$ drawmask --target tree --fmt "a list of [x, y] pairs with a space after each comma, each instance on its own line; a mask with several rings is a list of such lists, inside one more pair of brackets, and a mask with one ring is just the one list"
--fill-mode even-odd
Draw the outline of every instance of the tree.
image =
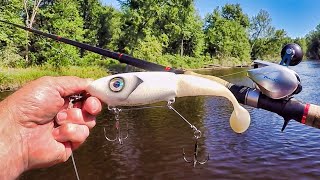
[[156, 17], [160, 16], [161, 12], [161, 8], [166, 2], [166, 0], [117, 0], [121, 5], [123, 12], [122, 21], [123, 23], [121, 27], [121, 34], [118, 45], [120, 51], [128, 53], [132, 55], [134, 51], [138, 44], [138, 41], [146, 37], [146, 31], [151, 31], [152, 29], [151, 27], [155, 21]]
[[162, 15], [157, 21], [156, 27], [153, 28], [160, 34], [157, 36], [160, 36], [162, 32], [167, 38], [167, 45], [165, 48], [165, 53], [180, 54], [180, 56], [186, 55], [191, 56], [199, 56], [202, 52], [204, 39], [204, 35], [202, 29], [203, 24], [201, 20], [199, 15], [195, 12], [194, 0], [189, 0], [179, 1], [175, 1], [170, 1], [162, 8], [163, 10]]
[[274, 28], [271, 24], [272, 20], [268, 12], [264, 10], [260, 10], [258, 14], [257, 15], [252, 17], [250, 24], [250, 28], [249, 30], [250, 36], [250, 40], [254, 41], [255, 40], [259, 38], [269, 37], [274, 31]]
[[[242, 61], [246, 61], [250, 59], [249, 52], [250, 54], [250, 47], [248, 39], [246, 35], [246, 31], [241, 25], [236, 22], [223, 19], [219, 19], [216, 23], [215, 21], [216, 26], [207, 30], [206, 38], [209, 51], [210, 54], [217, 56], [221, 58], [233, 57], [238, 58]], [[214, 50], [214, 52], [210, 52], [210, 50]]]
[[251, 59], [255, 59], [260, 58], [258, 59], [279, 60], [280, 58], [280, 52], [282, 47], [286, 44], [292, 42], [291, 38], [288, 37], [286, 31], [282, 29], [278, 30], [275, 29], [271, 24], [272, 20], [268, 12], [264, 10], [260, 10], [258, 14], [257, 15], [252, 17], [249, 31], [251, 47]]
[[262, 54], [266, 51], [262, 49], [266, 48], [262, 46], [267, 43], [266, 41], [274, 34], [275, 30], [275, 28], [271, 26], [272, 19], [271, 18], [268, 12], [264, 10], [260, 10], [258, 14], [257, 15], [252, 17], [249, 30], [251, 47], [251, 58], [254, 59], [258, 58]]
[[[40, 22], [42, 22], [41, 27], [45, 31], [78, 41], [82, 41], [84, 32], [83, 29], [83, 21], [78, 11], [79, 7], [78, 3], [74, 1], [62, 0], [57, 1], [59, 2], [45, 4], [42, 8], [40, 14]], [[81, 64], [79, 53], [79, 50], [75, 47], [65, 44], [46, 39], [47, 38], [41, 38], [34, 44], [35, 54], [35, 61], [38, 63], [48, 62], [58, 68], [63, 65], [77, 65]]]
[[[163, 47], [163, 53], [168, 53], [193, 56], [198, 56], [202, 53], [203, 41], [202, 23], [199, 16], [196, 13], [193, 0], [176, 0], [164, 1], [166, 0], [159, 1], [151, 0], [143, 1], [139, 0], [135, 1], [124, 0], [120, 1], [124, 13], [123, 17], [122, 34], [120, 38], [119, 45], [120, 50], [127, 52], [133, 53], [138, 44], [144, 41], [145, 37], [150, 45], [150, 39], [155, 39], [155, 45], [160, 42]], [[152, 36], [158, 37], [156, 39], [151, 37]]]
[[133, 56], [136, 57], [144, 59], [146, 59], [149, 61], [157, 63], [162, 63], [158, 61], [162, 55], [163, 49], [162, 45], [158, 38], [156, 36], [152, 35], [150, 31], [148, 32], [146, 32], [146, 36], [144, 39], [140, 39], [137, 44], [136, 49], [134, 52]]
[[301, 48], [304, 54], [305, 57], [306, 55], [307, 49], [307, 45], [306, 38], [298, 38], [300, 37], [296, 38], [292, 41], [295, 43], [299, 45], [300, 45]]
[[310, 59], [320, 59], [320, 24], [316, 26], [315, 30], [314, 30], [310, 32], [306, 35], [307, 49], [307, 57]]
[[241, 62], [226, 62], [229, 64], [238, 64], [246, 62], [250, 59], [250, 46], [247, 35], [245, 27], [242, 26], [239, 21], [232, 19], [228, 19], [223, 16], [217, 7], [212, 13], [207, 15], [204, 29], [206, 37], [206, 52], [210, 54], [211, 57], [215, 56], [220, 59], [229, 60], [233, 60], [237, 59]]
[[[96, 19], [90, 22], [96, 22], [88, 27], [88, 29], [84, 29], [86, 32], [91, 31], [86, 35], [88, 36], [84, 35], [84, 37], [88, 43], [99, 47], [114, 50], [118, 50], [118, 44], [121, 32], [121, 12], [110, 6], [103, 6], [100, 4], [96, 8], [95, 13]], [[98, 56], [96, 54], [89, 52], [85, 52], [87, 53], [82, 53], [83, 60], [86, 65], [94, 64], [100, 60], [106, 57]], [[89, 20], [84, 19], [85, 22]], [[106, 59], [103, 60], [106, 61]]]
[[319, 60], [320, 58], [320, 39], [318, 38], [314, 38], [316, 39], [311, 39], [311, 41], [309, 43], [307, 54], [308, 58], [310, 59], [314, 59]]
[[[20, 53], [23, 45], [24, 43], [23, 38], [24, 40], [24, 31], [20, 29], [14, 28], [12, 28], [12, 26], [1, 23], [0, 24], [1, 29], [0, 34], [0, 59], [1, 59], [0, 63], [4, 66], [8, 66], [12, 67], [17, 65], [19, 64], [23, 65], [22, 61], [23, 59]], [[0, 19], [12, 22], [13, 23], [19, 24], [23, 24], [23, 20], [21, 16], [22, 11], [23, 7], [22, 1], [18, 0], [12, 0], [10, 1], [0, 1]]]
[[105, 7], [102, 7], [100, 13], [99, 11], [98, 26], [97, 36], [98, 42], [98, 46], [103, 48], [114, 49], [118, 49], [117, 43], [118, 43], [121, 33], [121, 28], [120, 30], [121, 24], [121, 16], [122, 16], [121, 12], [120, 12], [114, 8], [109, 6]]
[[222, 7], [222, 11], [221, 13], [222, 17], [228, 20], [231, 20], [239, 22], [241, 26], [243, 26], [245, 28], [249, 27], [250, 24], [249, 19], [247, 15], [243, 13], [242, 8], [241, 9], [240, 4], [227, 4]]
[[[22, 24], [23, 20], [21, 16], [20, 16], [23, 5], [21, 1], [19, 0], [14, 0], [10, 1], [0, 1], [0, 18], [3, 20], [9, 21], [13, 23], [20, 24]], [[3, 48], [7, 46], [10, 46], [23, 43], [24, 31], [19, 29], [13, 28], [9, 25], [8, 25], [1, 23], [0, 40], [0, 48]]]
[[[97, 36], [99, 28], [99, 19], [102, 8], [101, 2], [97, 0], [78, 0], [80, 6], [79, 13], [82, 18], [83, 22], [83, 31], [84, 29], [83, 38], [84, 42], [93, 45], [98, 45], [98, 40]], [[81, 51], [81, 52], [83, 56], [84, 51]]]
[[[37, 0], [33, 1], [33, 3], [29, 0], [23, 0], [25, 13], [25, 21], [26, 27], [32, 28], [35, 18], [42, 0]], [[28, 64], [29, 62], [29, 48], [30, 44], [29, 39], [29, 33], [30, 32], [26, 31], [26, 47], [25, 59]], [[33, 4], [32, 11], [30, 7], [31, 5], [29, 4]], [[31, 13], [29, 16], [29, 11], [31, 11]]]

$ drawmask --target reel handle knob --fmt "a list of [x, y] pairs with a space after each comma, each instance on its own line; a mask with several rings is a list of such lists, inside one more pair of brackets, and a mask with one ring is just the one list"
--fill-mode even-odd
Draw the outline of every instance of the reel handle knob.
[[[284, 46], [281, 51], [281, 56], [282, 60], [281, 63], [285, 63], [288, 66], [293, 66], [297, 65], [302, 61], [303, 57], [303, 52], [301, 48], [298, 44], [292, 43], [291, 43]], [[294, 55], [289, 57], [291, 58], [287, 58], [291, 53]], [[287, 64], [288, 63], [290, 64]]]

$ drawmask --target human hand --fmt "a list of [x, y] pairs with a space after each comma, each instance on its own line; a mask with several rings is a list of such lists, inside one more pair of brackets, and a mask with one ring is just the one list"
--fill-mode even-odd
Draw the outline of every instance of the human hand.
[[95, 126], [95, 117], [101, 110], [101, 103], [96, 97], [90, 97], [82, 104], [77, 104], [77, 108], [72, 108], [68, 109], [68, 96], [82, 92], [90, 83], [91, 81], [75, 77], [44, 77], [29, 83], [17, 91], [0, 103], [0, 149], [0, 160], [1, 158], [0, 166], [1, 170], [0, 177], [3, 177], [4, 169], [3, 165], [6, 160], [12, 170], [11, 175], [6, 174], [7, 178], [17, 176], [24, 171], [34, 168], [50, 166], [65, 161], [70, 157], [72, 150], [76, 148], [85, 141], [89, 134], [89, 130]]

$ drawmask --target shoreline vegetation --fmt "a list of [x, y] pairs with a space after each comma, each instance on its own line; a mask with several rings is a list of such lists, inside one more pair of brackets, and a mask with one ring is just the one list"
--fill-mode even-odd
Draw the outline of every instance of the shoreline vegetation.
[[46, 76], [77, 76], [83, 78], [91, 78], [96, 79], [105, 76], [109, 74], [107, 70], [101, 67], [96, 66], [84, 67], [71, 66], [67, 67], [62, 67], [58, 69], [52, 67], [44, 66], [43, 67], [37, 66], [32, 67], [24, 68], [0, 68], [0, 92], [7, 91], [13, 91], [24, 85], [26, 83], [41, 77]]
[[[115, 72], [124, 71], [124, 66], [119, 65], [119, 66], [110, 70], [106, 68], [98, 66], [87, 66], [89, 67], [74, 66], [55, 68], [51, 66], [36, 66], [25, 68], [6, 68], [8, 67], [2, 68], [0, 66], [0, 92], [9, 91], [14, 91], [16, 90], [25, 84], [31, 81], [39, 78], [45, 76], [75, 76], [83, 78], [88, 78], [97, 79], [105, 76], [110, 75]], [[206, 66], [198, 68], [186, 68], [186, 70], [196, 71], [200, 70], [225, 69], [229, 68], [248, 67], [248, 65], [230, 66], [224, 66], [216, 64], [211, 64]]]
[[[122, 64], [114, 64], [112, 68], [108, 68], [104, 66], [89, 66], [85, 67], [81, 66], [65, 66], [57, 68], [49, 65], [39, 66], [35, 66], [24, 68], [22, 67], [18, 68], [0, 67], [0, 92], [9, 91], [14, 91], [16, 90], [25, 84], [31, 81], [39, 78], [45, 76], [75, 76], [83, 78], [88, 78], [97, 79], [109, 75], [117, 73], [125, 72], [126, 65]], [[226, 69], [233, 68], [247, 68], [252, 65], [247, 63], [240, 65], [234, 65], [208, 64], [201, 67], [195, 67], [181, 68], [181, 69], [193, 71], [205, 71]], [[131, 67], [128, 71], [136, 71], [136, 67]]]
[[[248, 67], [254, 59], [259, 59], [272, 61], [280, 58], [280, 52], [283, 46], [289, 43], [295, 43], [300, 45], [305, 53], [305, 59], [320, 59], [319, 43], [320, 31], [320, 24], [312, 31], [304, 37], [298, 38], [290, 38], [284, 29], [278, 29], [272, 26], [272, 19], [269, 13], [262, 9], [255, 15], [249, 16], [243, 10], [240, 4], [226, 4], [221, 7], [216, 7], [204, 17], [199, 16], [194, 0], [181, 1], [153, 0], [118, 0], [120, 4], [120, 9], [105, 5], [99, 0], [92, 0], [88, 1], [80, 0], [71, 1], [67, 0], [52, 1], [48, 0], [13, 0], [11, 1], [0, 1], [0, 20], [36, 29], [97, 47], [111, 50], [166, 66], [191, 70], [231, 67]], [[111, 74], [113, 69], [117, 72], [124, 72], [125, 66], [115, 60], [63, 43], [27, 32], [4, 23], [0, 23], [0, 91], [7, 90], [13, 90], [32, 80], [36, 79], [42, 76], [49, 76], [75, 75], [85, 78], [97, 78]]]

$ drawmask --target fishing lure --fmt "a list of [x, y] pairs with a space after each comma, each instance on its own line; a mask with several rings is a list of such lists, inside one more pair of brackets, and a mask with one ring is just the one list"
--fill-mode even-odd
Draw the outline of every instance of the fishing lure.
[[[240, 105], [229, 89], [222, 85], [212, 80], [192, 75], [181, 74], [177, 74], [169, 72], [135, 72], [131, 73], [118, 74], [105, 77], [95, 80], [86, 88], [86, 92], [98, 98], [108, 105], [109, 110], [113, 110], [115, 113], [116, 125], [119, 135], [113, 140], [106, 136], [107, 141], [113, 141], [118, 140], [121, 145], [124, 138], [125, 139], [129, 136], [122, 137], [119, 125], [119, 114], [121, 110], [118, 106], [137, 106], [155, 103], [155, 102], [166, 101], [167, 103], [167, 107], [175, 112], [194, 130], [194, 135], [195, 141], [193, 159], [189, 160], [185, 157], [185, 153], [183, 148], [183, 159], [188, 163], [192, 163], [195, 168], [197, 163], [204, 164], [209, 160], [209, 153], [205, 160], [203, 161], [198, 160], [198, 140], [201, 136], [202, 133], [184, 117], [172, 107], [176, 97], [195, 96], [199, 96], [203, 95], [210, 96], [221, 96], [227, 98], [233, 105], [234, 109], [230, 117], [230, 127], [237, 133], [242, 133], [246, 131], [251, 123], [249, 112]], [[70, 98], [71, 105], [76, 101], [81, 100], [82, 96], [75, 95]], [[72, 157], [73, 163], [77, 178], [79, 180], [79, 177], [73, 155]]]
[[168, 72], [134, 72], [132, 73], [128, 73], [113, 75], [101, 78], [91, 83], [86, 90], [90, 94], [98, 98], [110, 107], [125, 106], [133, 106], [144, 105], [162, 101], [174, 102], [176, 97], [195, 96], [205, 95], [208, 96], [221, 96], [226, 98], [232, 103], [234, 110], [230, 117], [230, 127], [237, 133], [242, 133], [246, 131], [250, 124], [250, 116], [247, 110], [240, 106], [233, 94], [224, 86], [216, 82], [204, 78], [191, 75], [180, 74], [176, 74]]

